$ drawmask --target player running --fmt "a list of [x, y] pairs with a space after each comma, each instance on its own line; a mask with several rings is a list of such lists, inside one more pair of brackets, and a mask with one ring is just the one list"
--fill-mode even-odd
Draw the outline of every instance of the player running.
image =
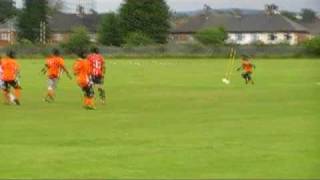
[[103, 57], [100, 53], [98, 48], [95, 47], [91, 49], [91, 53], [87, 58], [90, 64], [91, 70], [92, 79], [94, 87], [98, 89], [100, 98], [102, 103], [105, 104], [106, 98], [106, 94], [104, 89], [104, 85], [105, 67], [105, 61]]
[[20, 105], [20, 99], [19, 101], [21, 87], [19, 83], [18, 78], [20, 75], [20, 67], [15, 59], [16, 55], [15, 51], [9, 50], [7, 53], [7, 57], [3, 58], [1, 62], [2, 75], [1, 79], [3, 82], [3, 92], [6, 104], [10, 104], [11, 99], [10, 98], [11, 90], [11, 86], [14, 90], [14, 94], [13, 101], [16, 105]]
[[[4, 90], [4, 81], [2, 79], [3, 69], [2, 71], [1, 62], [2, 58], [0, 55], [0, 90]], [[11, 92], [9, 95], [10, 102], [11, 100], [12, 102], [15, 98]]]
[[86, 58], [86, 54], [84, 52], [80, 52], [78, 55], [79, 57], [76, 61], [73, 67], [74, 73], [74, 74], [76, 77], [77, 83], [84, 93], [84, 108], [88, 109], [89, 110], [93, 110], [95, 109], [94, 102], [94, 93], [93, 84], [91, 81], [91, 68], [89, 63]]
[[45, 101], [49, 103], [54, 101], [55, 99], [55, 93], [57, 86], [59, 80], [62, 73], [65, 72], [70, 80], [72, 78], [70, 74], [64, 64], [65, 64], [64, 61], [63, 57], [61, 57], [60, 52], [58, 49], [53, 49], [52, 51], [52, 55], [46, 59], [45, 67], [42, 70], [43, 74], [47, 74], [48, 80], [48, 88], [47, 93], [44, 99]]
[[240, 71], [242, 69], [243, 71], [242, 76], [245, 80], [246, 85], [247, 84], [252, 83], [250, 84], [254, 84], [254, 82], [252, 78], [253, 70], [253, 69], [257, 67], [253, 64], [251, 62], [248, 56], [243, 55], [242, 58], [242, 66], [236, 70]]

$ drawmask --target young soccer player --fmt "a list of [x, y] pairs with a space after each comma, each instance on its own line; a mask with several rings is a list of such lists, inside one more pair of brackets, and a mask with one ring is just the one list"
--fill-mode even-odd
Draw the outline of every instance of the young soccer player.
[[84, 93], [84, 108], [88, 109], [89, 110], [93, 110], [95, 109], [94, 102], [94, 93], [93, 84], [91, 80], [91, 68], [89, 63], [86, 58], [86, 53], [83, 51], [78, 53], [79, 58], [76, 61], [73, 67], [74, 71], [74, 75], [76, 76], [77, 83]]
[[252, 79], [253, 69], [257, 67], [253, 64], [251, 62], [248, 56], [244, 55], [242, 57], [242, 65], [238, 70], [239, 72], [242, 68], [242, 71], [243, 69], [242, 76], [245, 80], [246, 85], [247, 84], [252, 83], [250, 84], [254, 84], [253, 77]]
[[3, 58], [1, 62], [2, 74], [1, 80], [2, 78], [4, 88], [3, 89], [3, 93], [5, 98], [5, 102], [8, 104], [9, 104], [11, 100], [10, 101], [11, 86], [14, 90], [14, 97], [13, 101], [16, 105], [20, 105], [20, 99], [19, 101], [21, 87], [19, 83], [18, 78], [20, 75], [20, 67], [15, 59], [16, 55], [15, 51], [9, 50], [7, 53], [7, 57]]
[[47, 74], [48, 80], [48, 88], [47, 93], [44, 99], [45, 101], [49, 103], [54, 101], [55, 99], [55, 93], [59, 79], [60, 79], [60, 75], [64, 72], [66, 73], [69, 79], [71, 79], [72, 78], [70, 74], [65, 66], [63, 57], [61, 57], [60, 52], [58, 49], [53, 49], [52, 51], [52, 55], [46, 59], [45, 67], [41, 71], [45, 74]]
[[106, 94], [104, 89], [104, 85], [105, 67], [105, 62], [104, 58], [100, 53], [98, 48], [96, 47], [95, 47], [91, 49], [91, 54], [88, 55], [88, 58], [87, 58], [90, 64], [92, 76], [92, 80], [95, 88], [97, 88], [99, 93], [100, 98], [102, 103], [104, 104], [106, 100]]
[[[4, 90], [4, 81], [2, 79], [3, 69], [2, 71], [1, 62], [2, 58], [0, 55], [0, 90]], [[11, 92], [9, 95], [9, 97], [10, 101], [14, 101], [15, 98]]]
[[4, 88], [4, 83], [2, 79], [2, 75], [3, 71], [1, 66], [1, 62], [2, 58], [0, 55], [0, 89], [3, 90]]

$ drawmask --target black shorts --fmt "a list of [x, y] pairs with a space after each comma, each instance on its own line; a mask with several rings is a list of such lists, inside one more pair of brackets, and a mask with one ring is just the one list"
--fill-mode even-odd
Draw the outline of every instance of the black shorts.
[[9, 91], [11, 87], [15, 89], [21, 89], [21, 88], [18, 81], [14, 80], [15, 81], [4, 81], [3, 86], [4, 86], [4, 90], [7, 91]]
[[250, 72], [244, 72], [242, 75], [243, 78], [246, 79], [250, 80], [253, 78], [251, 77], [252, 73]]
[[83, 93], [84, 91], [84, 96], [89, 98], [93, 98], [94, 96], [94, 90], [92, 85], [88, 85], [88, 86], [82, 88]]
[[92, 82], [97, 85], [103, 85], [104, 83], [104, 77], [100, 76], [92, 76]]

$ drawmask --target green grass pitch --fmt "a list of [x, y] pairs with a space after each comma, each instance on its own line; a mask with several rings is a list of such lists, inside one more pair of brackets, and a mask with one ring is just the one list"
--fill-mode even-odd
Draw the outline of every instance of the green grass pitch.
[[[75, 82], [63, 77], [60, 82], [56, 102], [48, 105], [41, 100], [47, 87], [45, 77], [40, 75], [43, 60], [20, 60], [22, 68], [22, 107], [0, 105], [0, 178], [159, 178], [320, 178], [320, 60], [256, 60], [257, 69], [254, 76], [257, 85], [245, 85], [238, 72], [234, 72], [232, 82], [229, 86], [222, 83], [226, 61], [205, 59], [193, 60], [165, 59], [161, 60], [109, 60], [106, 84], [108, 99], [107, 107], [98, 103], [96, 112], [82, 109], [82, 95]], [[72, 61], [68, 61], [68, 67], [71, 68]]]

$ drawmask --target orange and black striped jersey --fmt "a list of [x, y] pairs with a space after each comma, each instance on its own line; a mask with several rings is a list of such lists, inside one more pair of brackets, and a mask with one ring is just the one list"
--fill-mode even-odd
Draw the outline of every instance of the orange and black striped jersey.
[[255, 65], [248, 61], [244, 61], [242, 64], [242, 70], [243, 68], [244, 72], [248, 72], [252, 73], [253, 72], [253, 68], [255, 68]]
[[53, 56], [46, 59], [46, 66], [48, 69], [47, 74], [49, 78], [58, 78], [60, 75], [62, 69], [64, 65], [64, 59], [61, 57], [57, 56]]
[[80, 87], [87, 87], [90, 82], [91, 70], [90, 65], [88, 61], [83, 59], [78, 59], [75, 63], [73, 67], [74, 73], [75, 74], [77, 78], [76, 77], [77, 82]]
[[4, 81], [12, 81], [16, 80], [18, 72], [19, 72], [20, 67], [16, 61], [15, 59], [9, 58], [4, 58], [3, 60], [2, 58], [1, 64], [2, 74], [2, 78], [0, 78]]

